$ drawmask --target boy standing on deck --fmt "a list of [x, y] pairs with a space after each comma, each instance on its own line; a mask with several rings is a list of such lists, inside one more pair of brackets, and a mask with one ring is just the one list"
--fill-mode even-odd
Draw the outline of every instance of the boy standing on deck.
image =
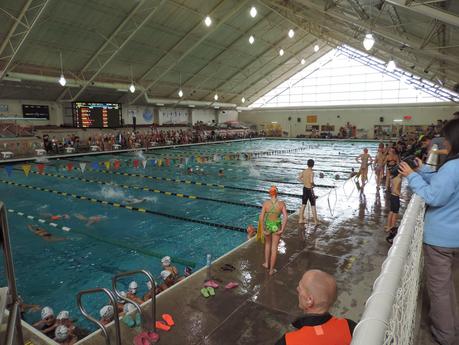
[[400, 202], [401, 186], [402, 178], [397, 169], [393, 168], [390, 172], [391, 176], [390, 181], [391, 192], [390, 199], [390, 212], [388, 218], [387, 224], [385, 228], [387, 232], [391, 232], [392, 239], [396, 233], [396, 224], [400, 206]]
[[318, 225], [318, 221], [316, 207], [316, 198], [313, 190], [314, 184], [314, 173], [313, 169], [314, 165], [314, 160], [310, 159], [307, 162], [308, 168], [302, 171], [298, 177], [299, 181], [303, 183], [304, 187], [303, 186], [302, 204], [300, 208], [299, 215], [299, 223], [305, 223], [304, 214], [305, 208], [308, 202], [310, 203], [312, 211], [314, 221], [315, 225]]
[[356, 161], [361, 164], [360, 166], [359, 175], [361, 179], [362, 188], [365, 185], [368, 180], [368, 169], [369, 165], [371, 165], [373, 161], [372, 157], [368, 154], [368, 149], [364, 147], [363, 153], [357, 157], [356, 156]]

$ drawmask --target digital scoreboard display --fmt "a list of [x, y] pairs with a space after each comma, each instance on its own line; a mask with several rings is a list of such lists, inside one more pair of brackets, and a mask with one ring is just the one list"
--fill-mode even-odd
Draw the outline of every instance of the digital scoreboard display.
[[23, 104], [22, 106], [23, 114], [23, 118], [28, 118], [45, 119], [49, 120], [49, 106], [47, 105], [29, 105]]
[[122, 112], [120, 103], [107, 103], [85, 102], [75, 102], [73, 105], [73, 119], [74, 127], [81, 128], [114, 128], [121, 127]]

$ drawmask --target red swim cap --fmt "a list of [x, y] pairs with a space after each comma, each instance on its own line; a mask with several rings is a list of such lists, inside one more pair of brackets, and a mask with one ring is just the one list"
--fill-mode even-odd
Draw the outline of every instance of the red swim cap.
[[269, 190], [269, 195], [273, 197], [277, 196], [278, 192], [277, 187], [273, 185]]

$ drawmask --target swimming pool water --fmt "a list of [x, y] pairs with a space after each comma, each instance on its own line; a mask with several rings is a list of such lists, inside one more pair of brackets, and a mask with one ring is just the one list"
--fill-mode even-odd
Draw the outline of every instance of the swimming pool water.
[[[0, 196], [8, 208], [25, 214], [8, 213], [18, 289], [25, 302], [51, 306], [57, 314], [61, 309], [69, 310], [72, 318], [84, 327], [93, 329], [77, 311], [75, 296], [78, 291], [96, 287], [111, 287], [111, 277], [118, 272], [144, 268], [158, 277], [161, 270], [160, 259], [162, 255], [171, 255], [182, 273], [186, 262], [195, 263], [194, 271], [204, 266], [208, 252], [216, 259], [245, 241], [247, 235], [243, 232], [119, 207], [115, 205], [90, 202], [91, 198], [107, 202], [123, 204], [138, 200], [134, 207], [208, 223], [214, 223], [245, 229], [249, 223], [256, 225], [260, 209], [248, 205], [260, 205], [267, 197], [266, 191], [271, 184], [276, 184], [281, 192], [301, 196], [302, 186], [296, 178], [310, 157], [316, 160], [316, 184], [331, 187], [340, 185], [358, 165], [354, 159], [366, 146], [374, 156], [376, 143], [361, 143], [322, 141], [253, 140], [233, 143], [201, 145], [125, 153], [52, 160], [45, 164], [45, 175], [39, 175], [32, 163], [32, 172], [26, 177], [22, 170], [22, 164], [15, 165], [10, 177], [3, 168], [0, 174]], [[294, 152], [271, 155], [250, 160], [226, 160], [225, 154], [246, 152], [298, 149]], [[28, 224], [41, 227], [64, 241], [48, 242], [32, 233], [28, 228]], [[95, 296], [87, 299], [88, 307], [94, 314], [106, 303], [106, 297]], [[287, 209], [296, 210], [300, 206], [301, 198], [289, 195], [280, 197], [287, 202]], [[176, 159], [170, 167], [154, 165], [152, 161], [165, 158]], [[187, 175], [184, 161], [179, 162], [178, 156], [188, 157], [186, 165], [203, 171]], [[100, 222], [90, 225], [78, 217], [103, 216]], [[67, 214], [70, 218], [54, 221], [58, 227], [49, 226], [50, 216]], [[195, 196], [212, 200], [185, 198], [154, 191]], [[329, 192], [331, 188], [317, 187], [315, 192], [319, 197]], [[26, 313], [26, 320], [33, 322], [39, 318], [39, 313]], [[141, 294], [147, 291], [143, 277], [137, 279]], [[212, 156], [212, 161], [199, 164], [199, 156]], [[90, 170], [92, 162], [101, 162], [99, 171]], [[84, 174], [79, 169], [80, 162], [87, 163]], [[103, 162], [111, 161], [112, 166], [107, 172]], [[120, 168], [115, 170], [112, 163], [116, 160], [120, 161]], [[73, 171], [66, 171], [68, 162], [74, 165]], [[132, 167], [133, 160], [139, 160], [139, 168]], [[71, 194], [82, 196], [87, 200], [75, 199]], [[69, 193], [65, 197], [51, 191]], [[220, 169], [224, 170], [224, 176], [217, 176]], [[63, 226], [70, 228], [69, 232], [61, 231]], [[318, 178], [320, 172], [324, 172], [324, 178]], [[166, 181], [170, 179], [193, 182]], [[145, 170], [142, 165], [144, 159], [147, 163]], [[44, 219], [46, 223], [41, 224], [37, 219]], [[25, 186], [31, 186], [42, 190], [32, 189]], [[336, 174], [340, 175], [340, 180], [335, 179]], [[16, 185], [6, 184], [13, 181]]]

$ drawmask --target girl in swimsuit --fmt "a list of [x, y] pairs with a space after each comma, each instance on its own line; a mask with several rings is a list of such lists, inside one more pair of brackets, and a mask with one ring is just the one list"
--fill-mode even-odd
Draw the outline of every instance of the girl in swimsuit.
[[[288, 216], [285, 204], [284, 202], [277, 199], [277, 188], [273, 185], [269, 191], [271, 197], [269, 201], [264, 202], [259, 219], [260, 224], [262, 224], [265, 237], [265, 260], [262, 266], [269, 270], [269, 274], [272, 275], [277, 271], [274, 268], [276, 262], [278, 245], [281, 236], [285, 229]], [[282, 222], [280, 218], [281, 213], [283, 217]]]

